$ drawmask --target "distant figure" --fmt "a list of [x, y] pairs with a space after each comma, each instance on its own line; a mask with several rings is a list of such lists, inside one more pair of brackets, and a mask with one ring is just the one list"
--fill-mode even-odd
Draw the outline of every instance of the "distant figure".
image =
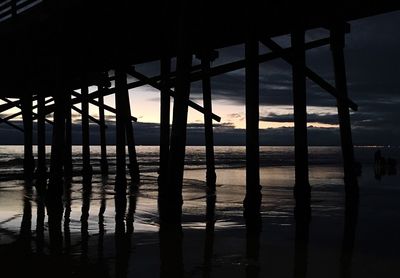
[[382, 157], [380, 149], [375, 152], [374, 159], [374, 169], [375, 177], [377, 180], [381, 180], [381, 178], [384, 174], [385, 176], [385, 159], [386, 158]]
[[375, 177], [378, 180], [380, 180], [382, 176], [386, 175], [396, 175], [397, 173], [397, 163], [396, 159], [390, 157], [386, 159], [381, 155], [381, 151], [377, 150], [374, 155], [375, 161], [374, 165]]

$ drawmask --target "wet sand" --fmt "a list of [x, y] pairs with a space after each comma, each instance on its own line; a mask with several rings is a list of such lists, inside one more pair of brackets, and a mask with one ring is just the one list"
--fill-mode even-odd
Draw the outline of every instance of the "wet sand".
[[[34, 190], [24, 190], [24, 181], [1, 181], [0, 186], [0, 244], [1, 274], [10, 277], [154, 277], [382, 277], [396, 277], [400, 275], [399, 255], [400, 243], [400, 176], [385, 176], [379, 181], [375, 179], [372, 167], [364, 167], [362, 175], [359, 179], [360, 191], [359, 203], [345, 207], [345, 198], [341, 166], [311, 166], [310, 171], [310, 182], [312, 187], [311, 220], [303, 223], [295, 222], [293, 193], [294, 175], [293, 167], [265, 167], [261, 169], [262, 199], [262, 231], [247, 230], [242, 214], [242, 205], [245, 189], [243, 168], [217, 170], [217, 194], [215, 206], [215, 223], [206, 219], [206, 197], [204, 179], [204, 170], [186, 170], [184, 192], [183, 231], [182, 235], [176, 230], [159, 231], [157, 207], [157, 191], [155, 174], [150, 173], [142, 177], [143, 183], [139, 191], [127, 198], [127, 214], [124, 233], [115, 233], [115, 204], [112, 178], [104, 182], [98, 175], [93, 178], [91, 195], [82, 191], [82, 180], [74, 178], [70, 193], [65, 194], [63, 201], [66, 208], [67, 219], [63, 223], [63, 247], [56, 253], [50, 244], [47, 217], [43, 221], [43, 231], [36, 228], [41, 226], [41, 207]], [[68, 218], [69, 206], [71, 210]]]

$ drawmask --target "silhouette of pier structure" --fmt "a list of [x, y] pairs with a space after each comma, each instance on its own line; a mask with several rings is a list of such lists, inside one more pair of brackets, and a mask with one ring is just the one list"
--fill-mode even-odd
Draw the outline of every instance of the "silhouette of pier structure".
[[[128, 90], [149, 84], [161, 92], [160, 112], [160, 149], [159, 194], [160, 220], [170, 223], [180, 223], [182, 211], [182, 190], [188, 108], [194, 109], [204, 114], [208, 190], [214, 194], [216, 181], [214, 160], [213, 121], [220, 121], [220, 117], [213, 113], [211, 77], [245, 68], [246, 126], [246, 194], [244, 201], [244, 214], [247, 220], [257, 219], [260, 212], [261, 192], [259, 173], [259, 64], [279, 58], [292, 65], [295, 144], [295, 196], [299, 204], [309, 202], [308, 159], [306, 96], [306, 78], [310, 79], [327, 92], [327, 97], [336, 97], [338, 110], [345, 179], [350, 181], [354, 176], [354, 157], [349, 109], [357, 110], [357, 105], [348, 97], [344, 56], [345, 36], [351, 29], [347, 21], [397, 10], [400, 6], [393, 1], [382, 0], [373, 4], [363, 1], [261, 1], [238, 4], [231, 1], [198, 1], [194, 4], [187, 1], [115, 1], [104, 3], [91, 0], [52, 1], [48, 0], [0, 1], [0, 27], [2, 63], [0, 71], [0, 96], [4, 103], [0, 107], [1, 113], [15, 107], [22, 111], [1, 119], [0, 121], [24, 132], [24, 171], [27, 178], [36, 177], [43, 180], [55, 210], [62, 211], [61, 200], [64, 179], [70, 179], [72, 174], [71, 133], [71, 109], [82, 115], [82, 133], [83, 177], [90, 183], [92, 172], [90, 156], [89, 127], [90, 120], [100, 126], [102, 173], [108, 174], [107, 160], [105, 110], [116, 115], [116, 176], [115, 191], [124, 195], [127, 188], [127, 169], [133, 185], [140, 184], [139, 168], [135, 150], [133, 122], [137, 120], [130, 109]], [[306, 66], [305, 51], [330, 44], [335, 74], [335, 85], [331, 84]], [[211, 62], [219, 57], [216, 49], [244, 43], [245, 55], [244, 59], [215, 66]], [[135, 64], [160, 61], [160, 75], [147, 77], [135, 68]], [[203, 107], [190, 100], [190, 84], [201, 80], [203, 89]], [[50, 170], [47, 176], [45, 141], [46, 124], [53, 125]], [[306, 42], [304, 32], [314, 28], [324, 28], [330, 30], [330, 37]], [[273, 38], [280, 35], [290, 35], [291, 47], [283, 48]], [[37, 160], [33, 154], [33, 123], [37, 121]], [[99, 107], [99, 119], [89, 115], [89, 103]], [[104, 103], [104, 96], [115, 95], [115, 108]], [[349, 194], [355, 194], [357, 182], [346, 182]], [[10, 120], [22, 114], [23, 128], [14, 124]], [[174, 98], [172, 123], [170, 127], [170, 98]], [[271, 51], [260, 55], [260, 43]], [[201, 61], [199, 65], [193, 65], [193, 55]], [[125, 146], [128, 146], [129, 162], [127, 166]], [[128, 83], [128, 75], [138, 80]], [[95, 92], [89, 92], [89, 87], [97, 86]], [[45, 117], [53, 112], [52, 122]]]

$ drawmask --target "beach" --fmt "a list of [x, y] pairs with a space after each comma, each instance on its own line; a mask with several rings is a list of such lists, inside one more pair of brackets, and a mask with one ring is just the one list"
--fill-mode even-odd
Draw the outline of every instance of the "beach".
[[[375, 149], [358, 151], [363, 163], [362, 173], [358, 179], [360, 198], [350, 204], [346, 203], [342, 169], [338, 156], [340, 149], [325, 148], [311, 149], [310, 182], [312, 189], [310, 220], [300, 225], [295, 218], [295, 203], [293, 198], [294, 168], [290, 161], [291, 147], [271, 150], [272, 162], [264, 163], [260, 170], [262, 190], [261, 230], [249, 230], [243, 218], [243, 201], [245, 190], [245, 168], [240, 164], [243, 147], [236, 147], [236, 153], [231, 150], [218, 151], [226, 155], [217, 162], [217, 187], [214, 216], [207, 220], [207, 205], [213, 207], [213, 199], [207, 198], [205, 182], [205, 170], [201, 163], [200, 147], [189, 148], [187, 157], [197, 163], [189, 163], [185, 175], [183, 190], [183, 202], [182, 233], [175, 231], [160, 232], [157, 207], [157, 176], [150, 158], [146, 161], [141, 177], [142, 182], [140, 188], [127, 194], [127, 211], [124, 234], [115, 233], [114, 175], [110, 174], [107, 180], [97, 174], [93, 176], [91, 192], [83, 192], [82, 187], [82, 178], [78, 176], [73, 177], [70, 189], [64, 194], [63, 241], [61, 251], [55, 254], [50, 245], [47, 218], [43, 212], [43, 204], [37, 197], [36, 190], [19, 179], [1, 180], [0, 185], [0, 245], [1, 273], [12, 273], [15, 278], [24, 275], [32, 277], [158, 277], [168, 277], [172, 274], [178, 277], [315, 277], [397, 277], [400, 273], [399, 259], [400, 235], [400, 197], [399, 176], [395, 174], [385, 175], [377, 179], [371, 161]], [[138, 149], [139, 162], [146, 151]], [[154, 150], [148, 148], [149, 156], [154, 160]], [[44, 265], [44, 258], [51, 259]], [[43, 224], [43, 229], [37, 228]]]

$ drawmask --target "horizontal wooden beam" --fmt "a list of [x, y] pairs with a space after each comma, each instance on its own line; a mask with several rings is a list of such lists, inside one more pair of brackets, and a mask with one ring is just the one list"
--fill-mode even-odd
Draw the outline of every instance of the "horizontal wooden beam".
[[[116, 113], [116, 109], [105, 104], [102, 104], [95, 100], [89, 97], [89, 101], [90, 103], [95, 105], [108, 111], [115, 114]], [[76, 103], [73, 103], [77, 101], [77, 103], [82, 102], [81, 101], [81, 95], [78, 93], [74, 91], [72, 91], [71, 94], [76, 97], [75, 99], [71, 100], [71, 105], [76, 104]], [[131, 120], [135, 122], [137, 122], [137, 118], [132, 116], [131, 115]]]
[[[93, 117], [89, 115], [88, 114], [88, 118], [93, 122], [99, 125], [103, 125], [102, 124], [100, 121]], [[73, 105], [72, 104], [71, 109], [82, 115], [82, 110]], [[105, 128], [107, 128], [107, 127], [104, 123]]]
[[[136, 78], [145, 82], [151, 86], [161, 91], [162, 91], [161, 85], [156, 82], [150, 80], [149, 78], [133, 69], [134, 68], [130, 68], [126, 70], [128, 74]], [[205, 110], [203, 107], [194, 102], [190, 100], [189, 99], [188, 104], [189, 106], [202, 113], [205, 114], [210, 112]], [[218, 122], [220, 122], [221, 118], [215, 114], [211, 113], [211, 117]], [[169, 88], [168, 92], [171, 97], [176, 97], [175, 92], [170, 89]]]
[[[357, 111], [358, 107], [356, 103], [349, 99], [350, 98], [343, 99], [337, 91], [337, 89], [326, 81], [316, 73], [306, 66], [305, 71], [307, 77], [336, 98], [339, 99], [348, 105], [353, 111]], [[293, 65], [293, 60], [291, 56], [285, 53], [282, 53], [283, 48], [278, 44], [268, 37], [267, 39], [262, 39], [260, 40], [264, 45], [270, 49], [275, 52], [280, 53], [280, 57], [288, 63]]]
[[0, 118], [0, 123], [4, 123], [22, 132], [24, 132], [24, 129], [10, 122], [9, 121], [2, 118]]
[[[9, 120], [18, 116], [22, 115], [22, 111], [19, 112], [14, 114], [6, 117], [6, 118], [3, 119], [5, 120]], [[33, 114], [33, 120], [36, 120], [38, 118], [38, 114], [34, 113]], [[50, 124], [53, 125], [53, 121], [50, 120], [45, 118], [45, 121]], [[51, 98], [47, 100], [46, 99], [45, 104], [46, 104], [54, 100]], [[38, 105], [37, 104], [33, 106], [32, 109], [34, 109], [38, 107]]]

